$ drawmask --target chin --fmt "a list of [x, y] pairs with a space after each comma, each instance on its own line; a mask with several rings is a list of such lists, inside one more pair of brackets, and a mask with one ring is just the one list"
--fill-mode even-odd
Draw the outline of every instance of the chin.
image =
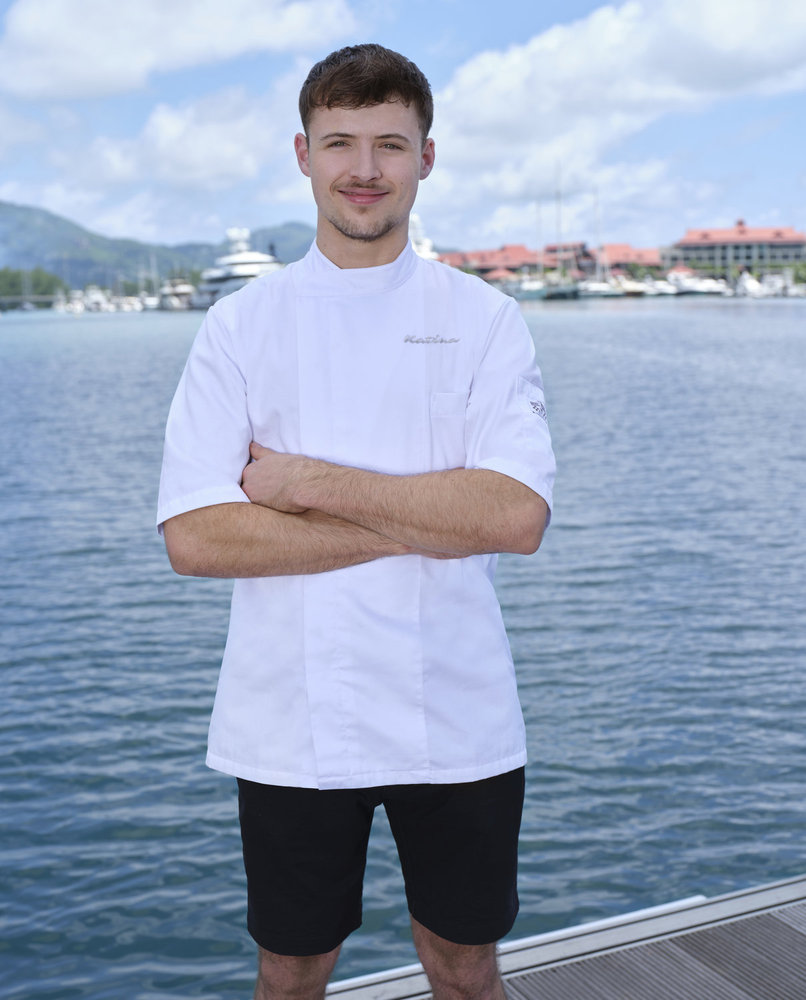
[[387, 220], [371, 225], [363, 225], [345, 220], [330, 221], [339, 233], [347, 238], [364, 242], [372, 242], [382, 239], [399, 227], [399, 220]]

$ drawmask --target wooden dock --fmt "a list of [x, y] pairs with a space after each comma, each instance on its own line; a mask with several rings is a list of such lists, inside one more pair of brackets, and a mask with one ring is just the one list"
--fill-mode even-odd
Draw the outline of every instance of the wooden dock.
[[[708, 899], [700, 896], [616, 918], [501, 944], [498, 957], [509, 1000], [806, 1000], [806, 875], [801, 877]], [[327, 993], [342, 1000], [426, 1000], [431, 994], [421, 965], [411, 965], [385, 972], [332, 983]]]

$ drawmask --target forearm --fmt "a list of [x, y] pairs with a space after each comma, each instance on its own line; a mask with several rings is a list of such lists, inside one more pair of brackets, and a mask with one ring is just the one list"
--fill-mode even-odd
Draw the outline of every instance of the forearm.
[[378, 532], [412, 548], [461, 556], [489, 552], [534, 552], [540, 544], [548, 510], [542, 498], [520, 482], [493, 471], [477, 469], [459, 469], [407, 476], [385, 475], [323, 462], [310, 462], [294, 487], [293, 500], [301, 507], [316, 509]]
[[172, 567], [181, 575], [230, 578], [257, 577], [318, 573], [358, 564], [385, 556], [408, 553], [407, 547], [363, 526], [314, 510], [299, 514], [288, 514], [254, 504], [234, 503], [211, 506], [189, 511], [164, 522], [164, 537]]

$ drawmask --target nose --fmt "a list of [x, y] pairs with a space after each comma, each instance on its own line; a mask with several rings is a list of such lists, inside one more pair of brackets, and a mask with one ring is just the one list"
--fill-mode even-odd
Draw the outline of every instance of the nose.
[[373, 143], [360, 143], [356, 149], [356, 155], [353, 164], [353, 174], [356, 179], [363, 182], [367, 182], [375, 180], [380, 177], [381, 173], [377, 152]]

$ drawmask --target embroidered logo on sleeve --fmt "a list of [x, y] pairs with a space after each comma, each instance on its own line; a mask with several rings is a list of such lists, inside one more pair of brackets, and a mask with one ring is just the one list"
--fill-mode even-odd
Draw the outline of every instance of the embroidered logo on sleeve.
[[547, 412], [542, 383], [538, 377], [519, 376], [518, 383], [519, 395], [530, 412], [547, 423]]

